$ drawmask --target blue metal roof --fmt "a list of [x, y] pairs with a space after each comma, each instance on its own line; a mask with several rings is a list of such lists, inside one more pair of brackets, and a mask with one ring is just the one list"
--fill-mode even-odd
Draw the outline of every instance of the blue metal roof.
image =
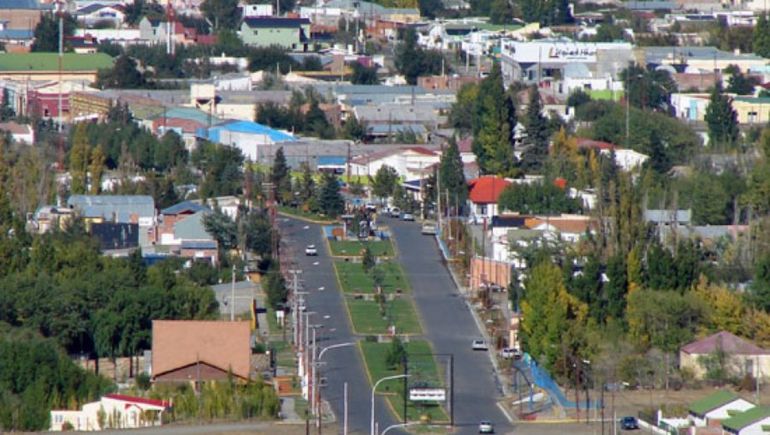
[[34, 30], [22, 29], [7, 29], [3, 30], [0, 30], [0, 40], [28, 40], [33, 38], [34, 34]]
[[0, 9], [19, 9], [48, 10], [52, 9], [52, 5], [41, 5], [38, 0], [2, 0], [0, 3]]
[[346, 157], [342, 156], [317, 156], [317, 166], [342, 166], [346, 165], [347, 161]]
[[189, 211], [195, 213], [204, 210], [209, 210], [209, 208], [203, 205], [190, 201], [184, 201], [173, 205], [162, 210], [161, 213], [165, 215], [175, 215], [180, 213]]
[[155, 206], [152, 196], [142, 195], [72, 195], [67, 202], [68, 206], [79, 211], [83, 217], [90, 218], [96, 218], [101, 217], [108, 221], [128, 223], [132, 221], [132, 214], [139, 218], [152, 218], [155, 214]]
[[219, 131], [224, 130], [233, 132], [248, 133], [258, 135], [264, 135], [269, 137], [272, 142], [289, 142], [297, 140], [293, 135], [280, 131], [252, 121], [227, 121], [209, 129], [208, 139], [219, 142]]
[[217, 241], [183, 241], [181, 245], [181, 249], [217, 249]]

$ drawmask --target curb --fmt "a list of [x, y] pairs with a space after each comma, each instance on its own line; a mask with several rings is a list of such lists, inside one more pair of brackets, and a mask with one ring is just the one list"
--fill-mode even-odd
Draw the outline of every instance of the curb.
[[[445, 266], [460, 294], [466, 306], [470, 312], [479, 331], [487, 342], [490, 343], [490, 337], [479, 316], [467, 297], [468, 293], [467, 288], [463, 285], [449, 265], [451, 259], [446, 256], [444, 251], [439, 245], [439, 251], [447, 263]], [[493, 352], [487, 352], [493, 367], [494, 374], [502, 390], [502, 397], [508, 397], [510, 393], [507, 384], [502, 376], [498, 362]], [[438, 234], [435, 236], [438, 244], [442, 243]], [[509, 414], [504, 413], [511, 423], [513, 422]]]
[[336, 222], [335, 220], [317, 220], [305, 217], [290, 213], [278, 210], [277, 213], [280, 216], [294, 219], [309, 223], [312, 223], [321, 225], [325, 225], [332, 224]]

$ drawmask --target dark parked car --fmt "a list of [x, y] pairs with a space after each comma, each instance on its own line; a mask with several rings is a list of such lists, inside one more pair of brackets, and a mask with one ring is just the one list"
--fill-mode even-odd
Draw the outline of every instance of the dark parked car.
[[627, 417], [622, 417], [620, 421], [620, 425], [622, 430], [635, 430], [639, 429], [638, 423], [636, 418], [632, 416], [625, 416]]

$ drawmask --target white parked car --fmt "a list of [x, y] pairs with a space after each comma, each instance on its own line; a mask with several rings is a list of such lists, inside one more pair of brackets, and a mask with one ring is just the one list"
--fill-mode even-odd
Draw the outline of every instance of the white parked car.
[[500, 352], [500, 356], [505, 359], [520, 359], [522, 355], [521, 351], [519, 349], [513, 348], [503, 348]]
[[308, 245], [305, 250], [306, 257], [307, 256], [317, 256], [318, 254], [317, 249], [315, 245]]
[[488, 350], [488, 346], [485, 340], [479, 339], [475, 340], [473, 340], [472, 344], [472, 348], [473, 350], [484, 351]]

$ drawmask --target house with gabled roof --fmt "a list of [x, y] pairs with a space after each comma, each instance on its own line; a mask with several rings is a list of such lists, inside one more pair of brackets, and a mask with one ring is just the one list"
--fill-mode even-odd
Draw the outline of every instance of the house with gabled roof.
[[762, 435], [770, 432], [770, 407], [766, 406], [757, 406], [746, 411], [735, 415], [721, 422], [723, 433], [739, 435]]
[[722, 331], [699, 340], [686, 344], [680, 348], [680, 367], [691, 371], [696, 378], [704, 378], [707, 372], [702, 360], [722, 351], [727, 357], [727, 370], [732, 374], [738, 376], [749, 375], [756, 378], [770, 378], [770, 350], [764, 349], [749, 341], [726, 331]]
[[231, 374], [235, 379], [248, 380], [251, 376], [251, 336], [250, 321], [196, 321], [154, 320], [152, 328], [152, 378], [154, 382], [198, 382], [214, 380], [226, 380]]
[[692, 403], [688, 410], [688, 419], [692, 422], [693, 426], [698, 427], [714, 426], [719, 427], [722, 421], [728, 419], [737, 414], [748, 410], [754, 407], [755, 405], [732, 392], [724, 390], [720, 390], [713, 393]]
[[50, 410], [50, 431], [57, 431], [73, 430], [78, 431], [97, 431], [112, 428], [126, 429], [157, 426], [162, 425], [162, 414], [172, 407], [168, 401], [129, 396], [120, 394], [106, 394], [98, 401], [84, 404], [80, 410]]
[[244, 44], [252, 46], [263, 47], [277, 45], [289, 50], [306, 52], [309, 49], [311, 41], [310, 27], [311, 23], [309, 19], [305, 18], [270, 17], [248, 17], [243, 20], [240, 29], [240, 36]]
[[498, 214], [497, 202], [500, 195], [512, 183], [504, 178], [493, 175], [486, 175], [468, 181], [469, 190], [468, 203], [471, 219], [475, 222], [480, 223], [485, 219], [490, 220]]
[[400, 176], [408, 180], [423, 178], [423, 172], [440, 161], [441, 152], [421, 146], [411, 146], [401, 148], [396, 147], [367, 153], [353, 157], [350, 162], [351, 175], [358, 176], [374, 176], [381, 167], [385, 165], [389, 166], [395, 169]]

